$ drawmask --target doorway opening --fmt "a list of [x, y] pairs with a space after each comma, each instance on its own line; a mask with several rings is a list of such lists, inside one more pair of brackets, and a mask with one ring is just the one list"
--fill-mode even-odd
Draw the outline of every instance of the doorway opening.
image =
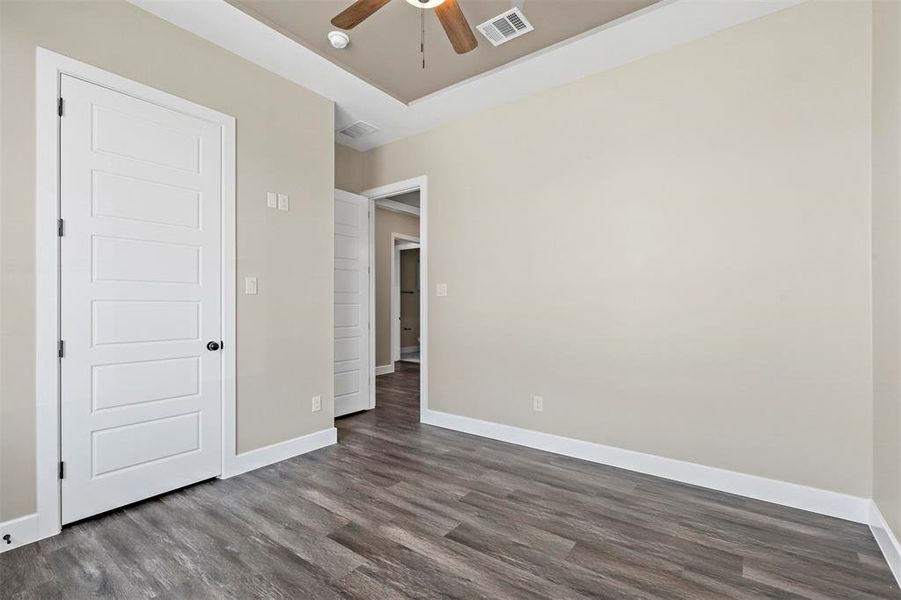
[[391, 325], [390, 334], [392, 360], [395, 366], [398, 361], [419, 364], [421, 343], [420, 326], [420, 295], [421, 291], [419, 278], [420, 258], [420, 247], [419, 238], [405, 235], [393, 234], [393, 253], [390, 278], [391, 310]]
[[374, 365], [376, 398], [374, 403], [398, 403], [397, 390], [419, 389], [418, 396], [405, 391], [402, 395], [408, 409], [419, 417], [427, 406], [428, 339], [427, 228], [427, 177], [419, 177], [363, 192], [372, 202], [372, 273], [374, 297]]
[[[335, 417], [366, 413], [383, 401], [397, 407], [397, 393], [402, 397], [405, 413], [419, 421], [427, 408], [428, 339], [427, 228], [427, 179], [423, 176], [354, 194], [340, 190], [335, 191]], [[356, 417], [341, 422], [348, 428]]]
[[419, 360], [421, 343], [420, 320], [420, 285], [419, 268], [421, 264], [420, 255], [420, 196], [419, 189], [374, 199], [372, 212], [373, 224], [375, 316], [376, 375], [381, 376], [395, 372], [400, 361], [415, 363]]

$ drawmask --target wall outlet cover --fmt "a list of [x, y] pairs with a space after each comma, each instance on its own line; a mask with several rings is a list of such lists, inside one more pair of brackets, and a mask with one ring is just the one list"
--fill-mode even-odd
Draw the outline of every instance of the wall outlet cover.
[[278, 194], [277, 198], [278, 206], [278, 210], [285, 211], [289, 211], [290, 207], [290, 202], [288, 194]]
[[273, 208], [273, 209], [277, 208], [277, 194], [273, 192], [267, 192], [266, 197], [266, 202], [267, 208]]
[[446, 297], [448, 292], [448, 285], [443, 283], [436, 285], [436, 295], [439, 297]]
[[256, 295], [258, 292], [257, 277], [245, 277], [245, 295]]

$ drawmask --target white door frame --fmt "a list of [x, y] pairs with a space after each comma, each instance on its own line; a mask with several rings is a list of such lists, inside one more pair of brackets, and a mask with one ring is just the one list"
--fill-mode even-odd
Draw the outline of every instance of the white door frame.
[[[420, 238], [399, 233], [392, 232], [391, 236], [392, 258], [390, 272], [390, 284], [391, 346], [390, 344], [392, 364], [401, 359], [401, 351], [400, 340], [401, 336], [400, 321], [400, 307], [401, 303], [400, 296], [400, 251], [407, 249], [420, 248]], [[407, 243], [397, 243], [402, 241]]]
[[58, 471], [60, 459], [60, 366], [58, 352], [60, 333], [60, 246], [57, 228], [61, 202], [59, 162], [60, 152], [58, 103], [61, 76], [65, 74], [127, 95], [219, 125], [222, 132], [222, 341], [222, 434], [221, 478], [236, 474], [235, 351], [236, 296], [235, 207], [236, 154], [235, 118], [42, 48], [37, 48], [36, 61], [36, 348], [35, 362], [37, 521], [32, 541], [58, 534], [61, 529], [61, 489]]
[[[429, 298], [428, 275], [428, 178], [424, 175], [366, 190], [361, 194], [370, 198], [370, 225], [371, 239], [371, 249], [374, 253], [374, 205], [377, 200], [407, 192], [419, 190], [420, 196], [420, 291], [420, 421], [428, 409], [428, 302]], [[371, 358], [373, 375], [375, 371], [375, 354], [374, 349]], [[370, 284], [374, 289], [375, 274], [373, 268], [370, 279]], [[374, 311], [375, 297], [373, 292], [371, 299], [371, 315]], [[371, 341], [374, 345], [374, 335]], [[375, 388], [373, 384], [373, 396]]]

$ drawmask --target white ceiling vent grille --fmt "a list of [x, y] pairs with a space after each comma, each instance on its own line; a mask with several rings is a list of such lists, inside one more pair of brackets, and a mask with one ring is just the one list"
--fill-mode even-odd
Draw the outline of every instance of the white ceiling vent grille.
[[351, 125], [340, 130], [337, 132], [354, 139], [362, 137], [380, 130], [379, 128], [373, 125], [363, 121], [357, 121]]
[[535, 29], [518, 7], [514, 8], [499, 15], [477, 26], [478, 31], [495, 46], [500, 45]]

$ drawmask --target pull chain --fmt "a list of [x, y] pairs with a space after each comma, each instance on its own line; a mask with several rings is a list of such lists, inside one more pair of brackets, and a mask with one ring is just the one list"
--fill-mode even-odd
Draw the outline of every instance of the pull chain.
[[420, 8], [421, 24], [421, 44], [420, 48], [422, 57], [422, 68], [424, 69], [426, 68], [426, 64], [424, 50], [424, 16], [425, 10]]

